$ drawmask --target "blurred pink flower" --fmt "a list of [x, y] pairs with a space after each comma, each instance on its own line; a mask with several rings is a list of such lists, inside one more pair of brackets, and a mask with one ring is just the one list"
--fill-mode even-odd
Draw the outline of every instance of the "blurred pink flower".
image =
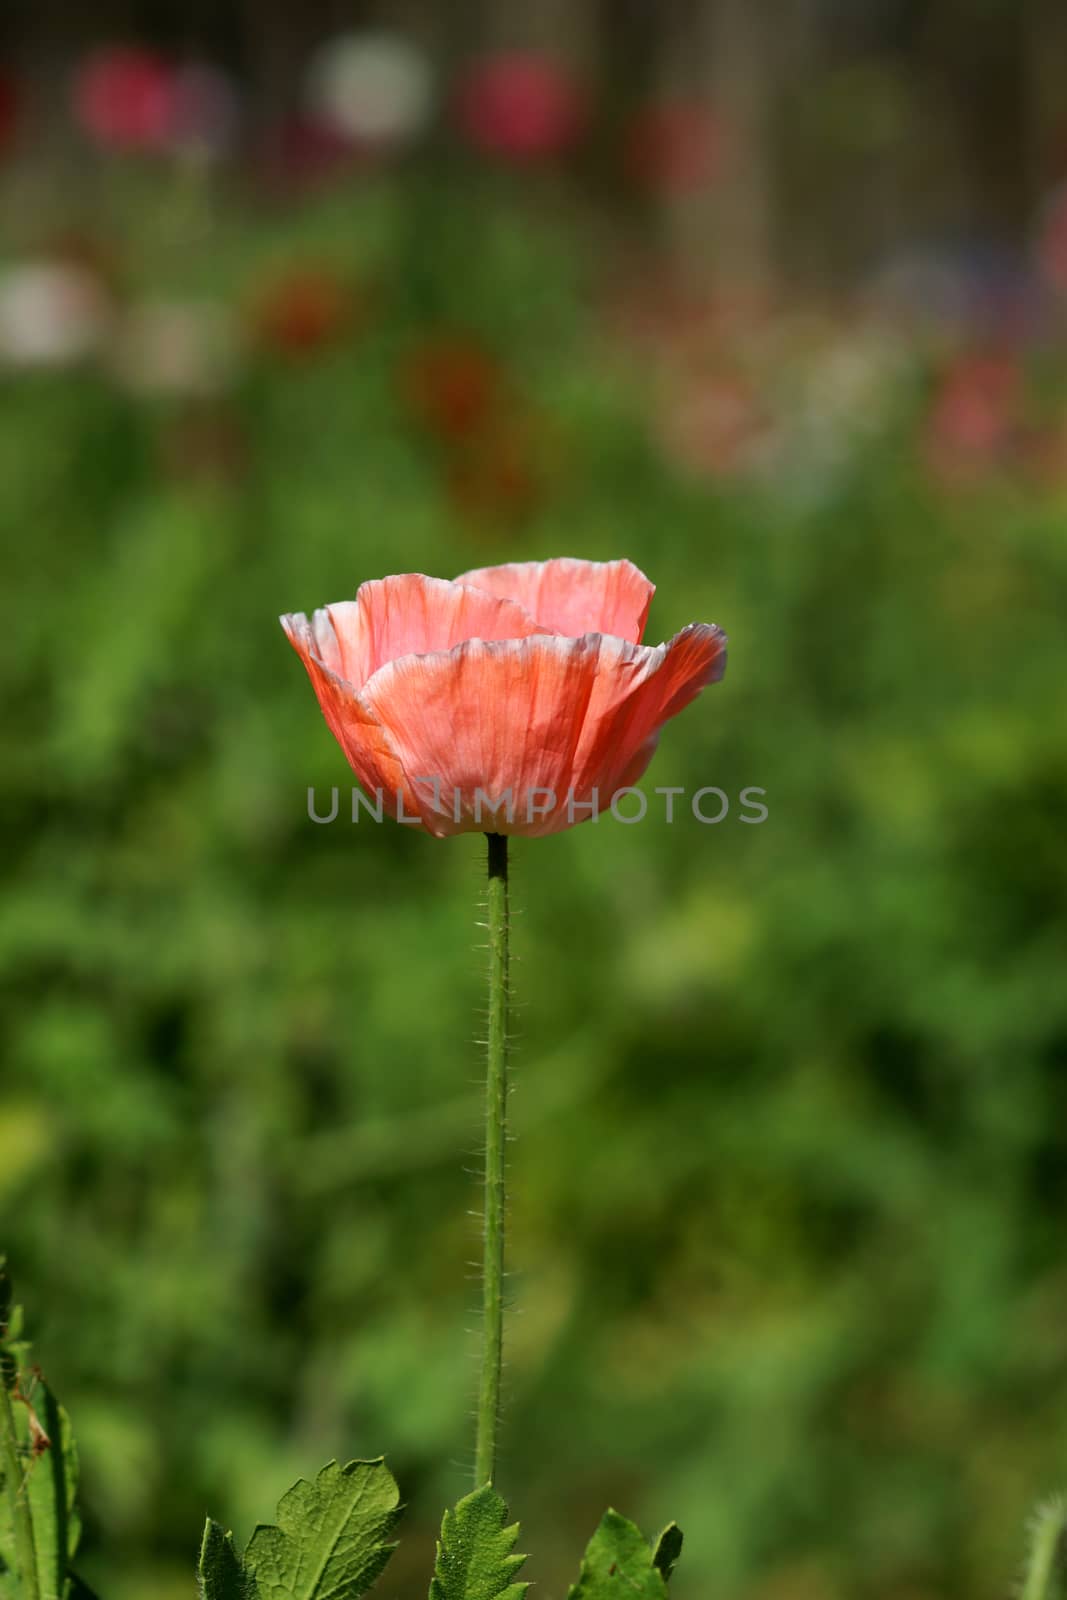
[[624, 164], [628, 177], [639, 187], [661, 194], [684, 194], [708, 187], [717, 177], [720, 169], [723, 143], [721, 124], [708, 108], [695, 101], [675, 100], [649, 105], [635, 115], [626, 133], [624, 145]]
[[174, 128], [175, 100], [175, 75], [167, 63], [153, 52], [137, 47], [117, 47], [100, 50], [87, 58], [77, 70], [73, 91], [74, 113], [83, 130], [101, 147], [118, 150], [159, 150], [166, 146]]
[[578, 138], [584, 119], [583, 95], [563, 66], [550, 58], [530, 53], [507, 53], [490, 56], [472, 64], [458, 86], [455, 105], [458, 125], [471, 144], [482, 151], [518, 162], [534, 161], [563, 153]]
[[672, 385], [656, 413], [655, 430], [664, 454], [680, 469], [701, 477], [720, 479], [746, 472], [754, 465], [767, 434], [768, 420], [756, 392], [742, 373], [725, 369], [718, 372], [692, 375], [680, 384]]
[[1052, 288], [1061, 293], [1067, 292], [1067, 184], [1054, 190], [1044, 206], [1039, 228], [1036, 250], [1037, 262], [1042, 277]]
[[959, 356], [942, 376], [927, 424], [926, 453], [934, 472], [944, 480], [959, 481], [1000, 463], [1007, 455], [1021, 425], [1024, 387], [1022, 368], [1015, 354], [970, 353]]

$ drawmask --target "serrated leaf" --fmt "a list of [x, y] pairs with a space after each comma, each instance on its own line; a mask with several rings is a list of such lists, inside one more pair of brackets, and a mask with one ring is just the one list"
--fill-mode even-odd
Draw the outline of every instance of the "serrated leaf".
[[521, 1600], [529, 1586], [527, 1582], [512, 1581], [526, 1559], [525, 1555], [513, 1553], [520, 1526], [516, 1523], [508, 1526], [508, 1507], [490, 1485], [485, 1485], [460, 1501], [454, 1509], [445, 1512], [430, 1591], [430, 1600]]
[[[78, 1456], [69, 1417], [45, 1383], [39, 1381], [32, 1396], [38, 1426], [42, 1427], [51, 1446], [31, 1464], [28, 1485], [37, 1551], [41, 1600], [64, 1600], [69, 1580], [69, 1563], [77, 1550], [81, 1528], [76, 1502], [78, 1479]], [[33, 1421], [27, 1411], [27, 1423]]]
[[278, 1504], [277, 1524], [256, 1527], [244, 1555], [244, 1572], [255, 1581], [257, 1600], [357, 1600], [380, 1575], [396, 1545], [387, 1539], [399, 1515], [399, 1494], [394, 1480], [381, 1458], [374, 1461], [353, 1461], [342, 1467], [333, 1461], [320, 1471], [313, 1483], [300, 1479]]
[[[69, 1562], [76, 1550], [81, 1528], [75, 1502], [77, 1483], [77, 1454], [68, 1417], [45, 1384], [38, 1379], [26, 1404], [12, 1392], [10, 1397], [21, 1476], [17, 1492], [25, 1495], [30, 1508], [40, 1600], [65, 1600], [69, 1578]], [[15, 1570], [14, 1507], [5, 1482], [0, 1499], [0, 1561]]]
[[655, 1550], [634, 1524], [613, 1510], [608, 1509], [587, 1548], [577, 1583], [570, 1589], [568, 1600], [664, 1600], [668, 1593], [666, 1579], [681, 1546], [681, 1533], [673, 1524], [661, 1535]]
[[677, 1524], [672, 1522], [658, 1536], [653, 1549], [653, 1564], [666, 1580], [670, 1578], [681, 1551], [683, 1542], [683, 1535]]
[[246, 1576], [231, 1534], [227, 1532], [217, 1523], [208, 1518], [203, 1537], [197, 1571], [200, 1600], [255, 1600], [256, 1588], [254, 1581]]
[[0, 1379], [5, 1385], [17, 1460], [17, 1479], [13, 1489], [0, 1467], [0, 1575], [12, 1575], [12, 1585], [3, 1587], [4, 1600], [18, 1600], [16, 1545], [15, 1517], [19, 1498], [24, 1496], [32, 1526], [36, 1593], [41, 1600], [92, 1600], [90, 1593], [69, 1570], [79, 1542], [80, 1522], [77, 1509], [78, 1457], [69, 1418], [39, 1374], [28, 1369], [26, 1345], [21, 1340], [22, 1322], [19, 1308], [12, 1306], [6, 1274], [4, 1278], [0, 1358]]

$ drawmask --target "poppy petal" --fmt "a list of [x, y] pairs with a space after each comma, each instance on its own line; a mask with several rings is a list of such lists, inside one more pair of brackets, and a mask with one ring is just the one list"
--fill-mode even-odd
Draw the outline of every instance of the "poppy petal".
[[[397, 754], [424, 824], [437, 836], [476, 830], [538, 835], [556, 832], [587, 815], [594, 789], [603, 808], [622, 779], [637, 775], [649, 761], [659, 727], [723, 672], [726, 643], [720, 629], [695, 624], [655, 650], [597, 633], [575, 638], [533, 635], [522, 641], [467, 641], [447, 653], [405, 656], [380, 669], [360, 696]], [[548, 810], [538, 795], [553, 797]], [[501, 816], [493, 806], [511, 803]]]
[[398, 754], [384, 729], [340, 672], [341, 653], [328, 609], [318, 609], [310, 620], [303, 614], [291, 614], [280, 617], [283, 628], [305, 666], [326, 721], [361, 784], [372, 796], [381, 790], [392, 797], [394, 815], [396, 794], [410, 795]]
[[504, 640], [521, 638], [544, 631], [522, 607], [510, 599], [493, 596], [476, 587], [417, 574], [401, 574], [361, 584], [355, 600], [328, 607], [337, 650], [338, 672], [359, 690], [379, 668], [402, 656], [446, 651], [468, 639]]
[[466, 571], [456, 580], [518, 603], [547, 631], [574, 638], [590, 632], [608, 634], [635, 644], [641, 641], [655, 587], [635, 565], [625, 558], [601, 563], [566, 557], [539, 562], [512, 563]]

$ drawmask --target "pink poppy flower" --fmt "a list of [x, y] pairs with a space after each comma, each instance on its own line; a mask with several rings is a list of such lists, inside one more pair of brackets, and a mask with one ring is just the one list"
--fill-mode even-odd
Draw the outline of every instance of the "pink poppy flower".
[[948, 483], [969, 479], [1005, 463], [1023, 418], [1024, 374], [1017, 357], [1011, 353], [967, 353], [957, 358], [943, 376], [927, 421], [925, 442], [927, 458], [936, 475]]
[[134, 47], [104, 49], [90, 56], [79, 68], [74, 87], [74, 110], [83, 130], [100, 146], [120, 150], [157, 150], [165, 148], [173, 130], [175, 111], [175, 76], [170, 66], [152, 51]]
[[1037, 264], [1042, 276], [1051, 288], [1059, 294], [1067, 293], [1067, 186], [1061, 185], [1049, 197], [1043, 209], [1036, 246]]
[[725, 671], [726, 639], [719, 627], [694, 622], [656, 648], [640, 644], [655, 586], [627, 559], [603, 563], [563, 558], [471, 570], [452, 582], [410, 573], [362, 584], [355, 599], [280, 621], [306, 667], [325, 717], [362, 786], [397, 820], [420, 823], [437, 838], [473, 830], [539, 836], [558, 832], [607, 808], [613, 795], [637, 782], [654, 754], [661, 728]]
[[569, 148], [581, 130], [584, 110], [581, 93], [562, 68], [549, 58], [531, 54], [516, 53], [491, 56], [473, 65], [460, 85], [455, 106], [460, 128], [473, 146], [488, 153], [522, 162], [555, 156]]

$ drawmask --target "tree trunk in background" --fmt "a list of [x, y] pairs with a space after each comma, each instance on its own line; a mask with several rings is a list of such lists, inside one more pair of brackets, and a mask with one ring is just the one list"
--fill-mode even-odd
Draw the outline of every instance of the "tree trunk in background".
[[[978, 7], [968, 0], [945, 0], [927, 16], [920, 40], [921, 59], [927, 76], [949, 109], [950, 122], [958, 137], [958, 169], [947, 176], [956, 211], [968, 231], [982, 239], [1008, 241], [1024, 235], [1032, 209], [1032, 145], [1028, 61], [1028, 5], [1004, 0]], [[946, 196], [949, 213], [953, 208], [952, 199]]]
[[1031, 184], [1035, 197], [1041, 197], [1051, 186], [1067, 179], [1067, 101], [1063, 92], [1067, 81], [1067, 9], [1060, 0], [1030, 0], [1025, 9], [1026, 24], [1025, 65], [1029, 111], [1029, 160]]
[[530, 0], [529, 4], [502, 5], [498, 3], [487, 5], [484, 32], [487, 43], [503, 48], [516, 47], [556, 56], [579, 70], [590, 70], [595, 66], [598, 54], [595, 9], [591, 0]]
[[688, 287], [759, 295], [769, 289], [774, 277], [773, 224], [774, 173], [773, 118], [777, 57], [773, 0], [694, 0], [675, 8], [675, 24], [663, 44], [664, 91], [697, 102], [722, 126], [724, 152], [719, 172], [707, 190], [677, 196], [667, 201], [666, 220], [675, 266], [681, 281]]

